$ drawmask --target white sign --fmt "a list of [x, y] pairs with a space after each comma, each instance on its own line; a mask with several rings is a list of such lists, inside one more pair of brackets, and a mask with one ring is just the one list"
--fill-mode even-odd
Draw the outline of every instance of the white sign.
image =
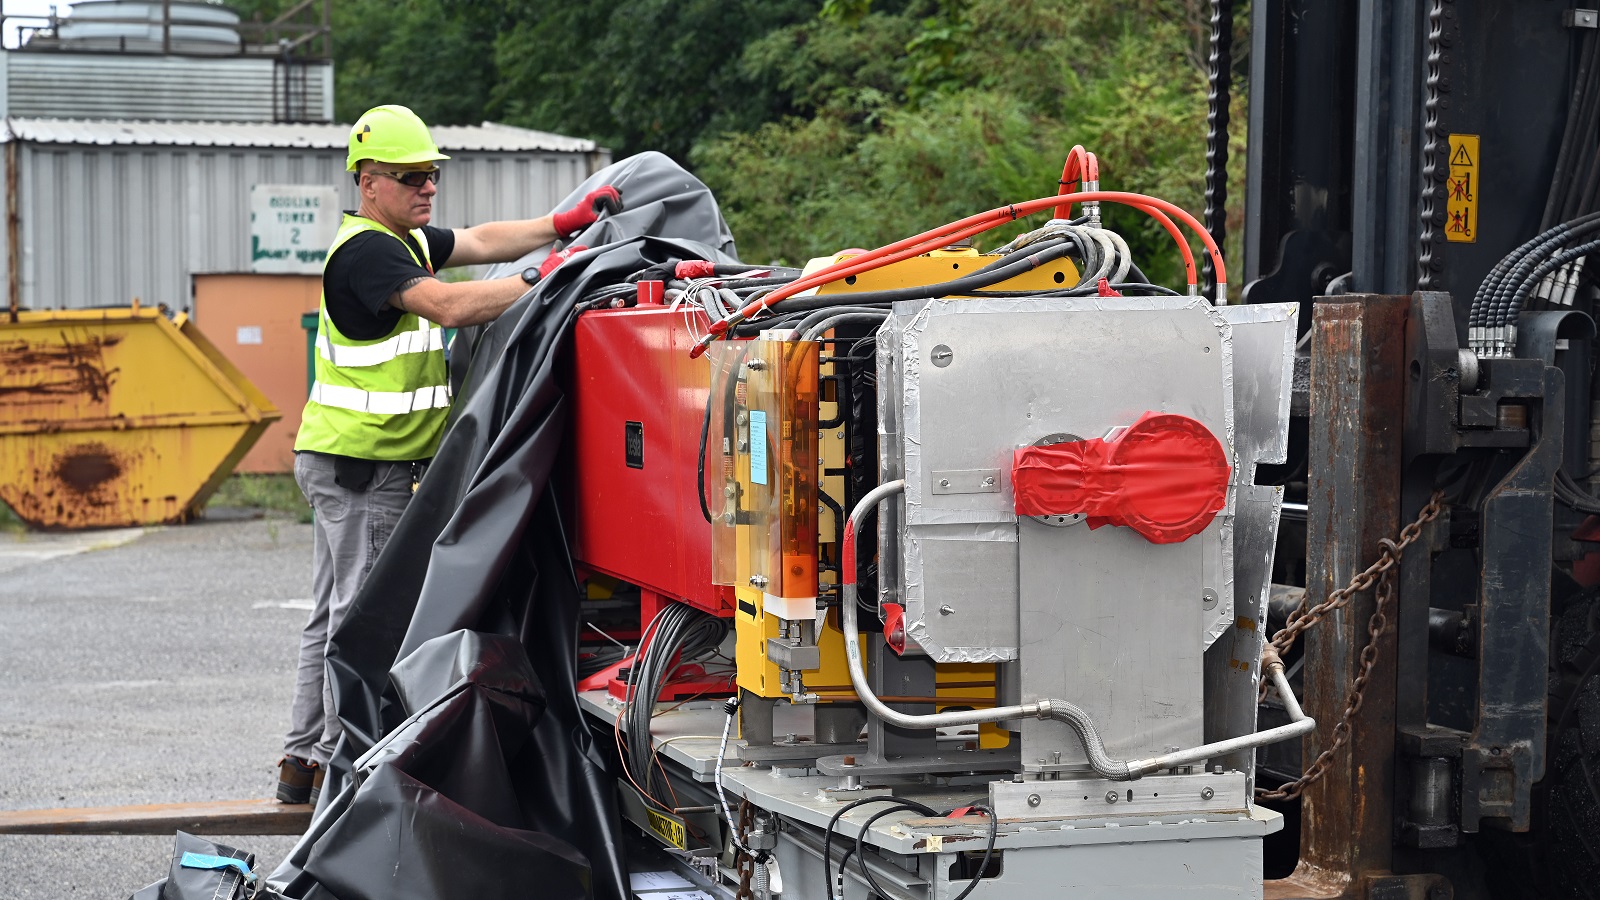
[[238, 326], [237, 331], [237, 343], [241, 345], [259, 345], [263, 344], [263, 335], [261, 326]]
[[327, 251], [335, 236], [342, 214], [339, 206], [337, 189], [329, 186], [283, 185], [258, 184], [253, 186], [251, 197], [251, 224], [250, 271], [256, 273], [320, 274]]

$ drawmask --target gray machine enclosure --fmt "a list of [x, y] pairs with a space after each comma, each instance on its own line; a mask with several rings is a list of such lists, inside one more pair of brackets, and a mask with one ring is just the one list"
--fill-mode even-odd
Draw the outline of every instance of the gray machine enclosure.
[[[1217, 307], [1195, 297], [1097, 298], [914, 301], [897, 305], [879, 340], [880, 420], [883, 476], [906, 481], [903, 507], [880, 515], [880, 546], [900, 548], [882, 563], [890, 589], [880, 599], [904, 604], [908, 637], [936, 662], [1005, 662], [1021, 703], [1058, 697], [1078, 704], [1094, 716], [1112, 756], [1152, 755], [1254, 730], [1262, 626], [1281, 497], [1277, 488], [1254, 486], [1255, 465], [1285, 459], [1295, 311], [1293, 304]], [[1178, 544], [1154, 545], [1128, 529], [1036, 520], [1014, 514], [1010, 472], [1014, 449], [1055, 439], [1104, 437], [1148, 411], [1183, 414], [1202, 422], [1225, 445], [1233, 471], [1227, 506], [1202, 533]], [[1057, 772], [1084, 762], [1078, 743], [1062, 722], [1019, 722], [1025, 768]], [[1227, 763], [1250, 774], [1249, 752]]]

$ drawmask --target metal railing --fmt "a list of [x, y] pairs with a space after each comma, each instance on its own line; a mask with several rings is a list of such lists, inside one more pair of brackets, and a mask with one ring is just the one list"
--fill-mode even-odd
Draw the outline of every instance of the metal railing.
[[[159, 26], [161, 30], [161, 50], [128, 50], [125, 44], [113, 52], [158, 52], [166, 56], [174, 53], [173, 28], [197, 26], [235, 29], [241, 38], [238, 54], [248, 56], [276, 56], [305, 61], [320, 61], [332, 59], [330, 0], [302, 0], [269, 21], [207, 22], [172, 18], [172, 0], [160, 0], [161, 18], [157, 21], [147, 17], [100, 17], [77, 19], [81, 24]], [[7, 47], [38, 52], [108, 52], [103, 46], [78, 47], [60, 40], [61, 27], [74, 21], [72, 15], [61, 15], [54, 6], [48, 16], [9, 13], [0, 3], [0, 33], [14, 39], [6, 41]]]

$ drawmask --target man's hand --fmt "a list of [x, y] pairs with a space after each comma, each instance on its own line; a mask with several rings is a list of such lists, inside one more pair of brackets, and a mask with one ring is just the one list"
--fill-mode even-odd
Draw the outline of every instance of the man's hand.
[[620, 192], [612, 185], [605, 185], [589, 193], [571, 210], [553, 213], [551, 217], [552, 223], [558, 235], [563, 239], [568, 238], [597, 221], [601, 214], [615, 215], [624, 209]]
[[539, 273], [541, 280], [545, 278], [568, 259], [575, 255], [588, 249], [585, 245], [575, 245], [560, 251], [552, 253], [540, 264]]

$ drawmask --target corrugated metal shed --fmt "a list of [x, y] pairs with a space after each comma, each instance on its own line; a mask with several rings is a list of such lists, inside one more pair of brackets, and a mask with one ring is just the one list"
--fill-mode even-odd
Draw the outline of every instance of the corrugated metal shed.
[[276, 58], [207, 58], [76, 53], [14, 52], [0, 53], [0, 107], [10, 116], [44, 116], [68, 118], [123, 118], [185, 120], [222, 119], [238, 122], [269, 122], [280, 118], [285, 104], [286, 77], [306, 80], [303, 86], [296, 82], [295, 119], [326, 122], [333, 118], [333, 67], [330, 61], [295, 63], [287, 68]]
[[[337, 185], [345, 208], [356, 205], [355, 189], [343, 163], [349, 126], [63, 120], [10, 118], [0, 139], [9, 145], [6, 158], [16, 158], [20, 304], [33, 309], [66, 309], [127, 304], [131, 300], [188, 308], [193, 273], [249, 272], [249, 197], [255, 184]], [[494, 124], [469, 127], [439, 127], [432, 131], [442, 150], [451, 156], [435, 206], [434, 225], [449, 227], [543, 215], [592, 172], [610, 163], [610, 152], [583, 140]], [[0, 276], [5, 276], [8, 254], [0, 253]]]

